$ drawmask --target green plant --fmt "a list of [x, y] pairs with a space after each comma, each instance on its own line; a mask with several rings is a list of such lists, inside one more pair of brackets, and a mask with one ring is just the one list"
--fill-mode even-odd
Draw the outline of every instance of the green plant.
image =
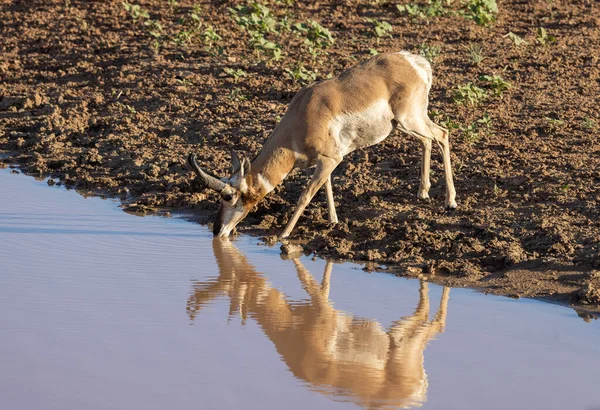
[[429, 17], [434, 17], [445, 16], [451, 12], [446, 7], [453, 2], [450, 0], [429, 0], [425, 6], [418, 3], [412, 3], [395, 6], [400, 14], [406, 14], [413, 18], [419, 18], [426, 19]]
[[334, 40], [330, 31], [326, 28], [320, 25], [317, 21], [308, 19], [306, 23], [298, 24], [294, 25], [295, 29], [306, 34], [305, 44], [321, 48], [326, 48], [334, 44]]
[[447, 119], [440, 121], [440, 125], [447, 129], [451, 132], [454, 130], [459, 130], [460, 128], [460, 124], [449, 117], [445, 117]]
[[465, 127], [464, 126], [458, 127], [461, 132], [462, 137], [464, 141], [470, 144], [473, 144], [479, 141], [481, 138], [480, 132], [476, 124], [471, 124]]
[[157, 40], [161, 38], [163, 34], [163, 28], [161, 24], [157, 21], [152, 20], [148, 20], [144, 22], [144, 26], [147, 28], [148, 32], [153, 38]]
[[536, 32], [536, 41], [540, 44], [545, 46], [549, 43], [557, 42], [556, 41], [556, 37], [553, 36], [548, 34], [546, 29], [542, 27], [539, 27]]
[[376, 49], [372, 48], [370, 48], [369, 51], [370, 55], [378, 55], [379, 53]]
[[507, 91], [511, 86], [511, 84], [503, 79], [501, 76], [495, 75], [484, 75], [480, 76], [480, 80], [486, 82], [489, 88], [493, 91], [494, 95], [501, 97], [505, 91]]
[[513, 43], [516, 47], [523, 45], [525, 46], [529, 44], [527, 41], [526, 41], [521, 37], [511, 32], [510, 32], [503, 37], [508, 37]]
[[419, 54], [425, 58], [431, 63], [433, 64], [437, 58], [440, 54], [440, 47], [427, 45], [427, 44], [423, 42], [419, 47]]
[[334, 40], [330, 31], [322, 26], [314, 20], [307, 20], [307, 23], [298, 23], [293, 26], [293, 30], [306, 36], [304, 42], [307, 47], [309, 52], [313, 58], [314, 61], [322, 51], [334, 44]]
[[458, 86], [453, 95], [453, 99], [455, 103], [460, 104], [467, 104], [474, 106], [478, 105], [482, 101], [488, 97], [487, 92], [483, 89], [471, 83], [469, 83], [462, 86]]
[[193, 36], [193, 31], [191, 30], [182, 30], [177, 33], [173, 39], [174, 43], [180, 46], [184, 46], [190, 42]]
[[463, 14], [466, 18], [470, 19], [482, 26], [486, 26], [495, 21], [495, 16], [498, 12], [498, 8], [496, 0], [468, 0], [466, 4], [466, 10]]
[[224, 72], [228, 74], [229, 76], [233, 77], [235, 82], [237, 82], [239, 78], [247, 76], [247, 72], [243, 70], [238, 68], [239, 69], [227, 68], [229, 67], [225, 68], [224, 67]]
[[480, 44], [474, 43], [473, 43], [469, 45], [467, 50], [469, 54], [469, 57], [471, 61], [474, 65], [478, 65], [486, 58], [483, 53], [483, 48]]
[[582, 127], [588, 130], [593, 130], [597, 127], [597, 123], [595, 120], [588, 116], [586, 116], [582, 121]]
[[200, 36], [202, 38], [203, 42], [207, 47], [208, 50], [212, 49], [215, 44], [216, 43], [222, 40], [222, 37], [214, 30], [212, 26], [208, 26], [203, 32]]
[[231, 89], [228, 95], [228, 98], [232, 101], [243, 101], [247, 100], [247, 97], [243, 94], [241, 89], [239, 88], [234, 88], [232, 89]]
[[277, 31], [277, 21], [269, 8], [255, 1], [254, 2], [250, 2], [246, 5], [238, 5], [232, 8], [228, 8], [234, 20], [238, 25], [246, 30], [252, 37], [261, 36]]
[[278, 62], [281, 58], [282, 54], [281, 46], [274, 42], [268, 40], [263, 37], [257, 37], [252, 39], [251, 44], [256, 51], [261, 52], [266, 55], [271, 59]]
[[393, 27], [388, 22], [384, 21], [380, 21], [376, 19], [370, 18], [369, 17], [368, 21], [372, 26], [372, 34], [377, 40], [377, 44], [379, 44], [379, 40], [384, 37], [392, 37]]
[[281, 59], [282, 53], [281, 46], [265, 37], [271, 33], [277, 33], [279, 25], [269, 8], [255, 1], [250, 2], [246, 5], [239, 5], [229, 9], [231, 16], [238, 25], [247, 31], [250, 36], [250, 44], [256, 51], [258, 55], [265, 54], [269, 59], [277, 61]]
[[488, 129], [490, 129], [492, 126], [493, 121], [490, 117], [488, 113], [486, 112], [481, 119], [477, 120], [477, 124], [479, 124], [484, 127]]
[[148, 19], [150, 18], [149, 14], [146, 10], [141, 8], [139, 5], [135, 4], [131, 4], [127, 2], [123, 1], [122, 4], [127, 12], [129, 12], [131, 17], [135, 22], [139, 19]]
[[547, 121], [547, 125], [548, 131], [554, 132], [558, 130], [563, 124], [564, 126], [564, 121], [557, 118], [545, 117], [543, 118]]
[[300, 84], [307, 84], [316, 80], [316, 74], [312, 71], [307, 69], [300, 64], [292, 70], [286, 68], [285, 70], [294, 82]]

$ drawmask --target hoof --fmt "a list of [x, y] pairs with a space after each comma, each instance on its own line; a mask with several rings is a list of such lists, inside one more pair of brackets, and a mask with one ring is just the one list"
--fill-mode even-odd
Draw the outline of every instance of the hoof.
[[454, 214], [455, 210], [456, 212], [457, 206], [455, 205], [447, 205], [445, 208], [445, 212], [448, 214]]

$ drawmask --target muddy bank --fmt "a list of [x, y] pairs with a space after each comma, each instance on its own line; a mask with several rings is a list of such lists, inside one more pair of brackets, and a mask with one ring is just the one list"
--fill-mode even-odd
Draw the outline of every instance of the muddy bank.
[[[68, 186], [121, 198], [129, 211], [150, 212], [165, 208], [191, 211], [205, 224], [217, 207], [216, 195], [201, 188], [182, 160], [190, 150], [197, 151], [201, 163], [220, 175], [228, 172], [230, 148], [256, 154], [302, 82], [324, 78], [369, 57], [371, 53], [404, 49], [425, 54], [432, 62], [435, 76], [430, 107], [433, 119], [451, 128], [452, 152], [459, 208], [453, 215], [443, 213], [443, 173], [439, 152], [433, 152], [431, 202], [417, 201], [420, 149], [417, 142], [397, 133], [373, 148], [354, 152], [334, 171], [333, 184], [340, 224], [328, 226], [324, 193], [319, 193], [298, 224], [294, 237], [303, 240], [305, 249], [319, 255], [367, 262], [368, 269], [385, 265], [393, 271], [458, 286], [477, 287], [505, 295], [545, 297], [598, 310], [600, 299], [600, 148], [597, 103], [600, 92], [600, 31], [599, 6], [594, 2], [501, 2], [496, 22], [484, 28], [466, 17], [458, 5], [436, 16], [421, 17], [398, 11], [394, 3], [328, 2], [289, 5], [285, 2], [267, 1], [257, 28], [243, 24], [244, 10], [230, 11], [231, 4], [220, 2], [204, 3], [143, 1], [140, 9], [125, 8], [121, 2], [93, 3], [73, 1], [1, 2], [0, 27], [4, 40], [0, 45], [0, 151], [10, 154], [4, 161], [18, 164], [29, 174], [55, 177]], [[310, 173], [296, 171], [239, 226], [239, 231], [266, 237], [280, 233]], [[304, 45], [309, 18], [330, 30], [333, 43], [324, 36], [318, 45]], [[263, 39], [279, 47], [260, 46], [250, 32], [263, 31]], [[389, 22], [391, 31], [378, 36], [374, 28], [380, 22]]]

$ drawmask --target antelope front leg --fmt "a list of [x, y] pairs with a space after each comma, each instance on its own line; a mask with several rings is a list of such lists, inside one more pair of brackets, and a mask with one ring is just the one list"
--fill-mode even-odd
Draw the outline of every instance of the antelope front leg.
[[432, 146], [432, 142], [430, 139], [420, 138], [420, 140], [422, 147], [421, 175], [420, 187], [418, 193], [418, 199], [429, 199], [429, 195], [428, 193], [431, 185], [430, 178], [430, 166]]
[[329, 223], [338, 223], [338, 219], [335, 207], [333, 195], [331, 179], [331, 174], [327, 179], [325, 184], [327, 197], [328, 213]]
[[303, 211], [310, 202], [318, 190], [325, 182], [335, 168], [342, 160], [321, 156], [318, 160], [315, 171], [308, 185], [302, 193], [297, 204], [297, 207], [281, 236], [279, 237], [282, 239], [288, 237], [291, 233]]

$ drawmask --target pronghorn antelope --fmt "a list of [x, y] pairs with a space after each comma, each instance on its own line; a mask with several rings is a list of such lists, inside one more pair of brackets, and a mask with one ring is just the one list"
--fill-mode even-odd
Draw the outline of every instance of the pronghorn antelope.
[[187, 304], [187, 313], [192, 320], [198, 315], [201, 309], [217, 297], [225, 295], [230, 298], [230, 317], [238, 310], [244, 322], [249, 318], [255, 320], [272, 343], [292, 373], [299, 379], [304, 380], [321, 393], [352, 401], [366, 408], [415, 407], [426, 401], [428, 382], [424, 366], [424, 351], [429, 341], [445, 329], [450, 288], [444, 288], [439, 307], [433, 319], [429, 319], [430, 304], [427, 283], [421, 283], [418, 305], [414, 313], [392, 323], [386, 330], [376, 321], [363, 319], [335, 309], [328, 297], [331, 284], [330, 279], [333, 263], [327, 263], [321, 285], [317, 282], [297, 258], [293, 260], [302, 287], [310, 297], [310, 301], [291, 301], [251, 265], [243, 254], [227, 239], [214, 238], [213, 249], [219, 268], [219, 277], [206, 282], [196, 282]]
[[454, 209], [456, 205], [450, 158], [448, 131], [432, 122], [427, 115], [428, 97], [432, 82], [432, 72], [429, 62], [422, 57], [403, 52], [381, 54], [347, 70], [336, 77], [301, 89], [293, 98], [285, 114], [253, 161], [232, 152], [233, 174], [228, 178], [219, 179], [198, 167], [195, 154], [190, 154], [187, 161], [209, 188], [216, 190], [222, 199], [212, 232], [219, 236], [227, 236], [258, 202], [262, 198], [274, 189], [293, 169], [316, 166], [314, 175], [300, 197], [296, 208], [281, 236], [283, 238], [289, 236], [305, 208], [322, 185], [326, 186], [329, 222], [337, 223], [331, 180], [331, 173], [347, 153], [382, 142], [397, 126], [402, 132], [417, 137], [422, 146], [421, 181], [417, 197], [427, 200], [430, 186], [429, 172], [432, 142], [436, 142], [442, 150], [446, 188], [446, 209]]

